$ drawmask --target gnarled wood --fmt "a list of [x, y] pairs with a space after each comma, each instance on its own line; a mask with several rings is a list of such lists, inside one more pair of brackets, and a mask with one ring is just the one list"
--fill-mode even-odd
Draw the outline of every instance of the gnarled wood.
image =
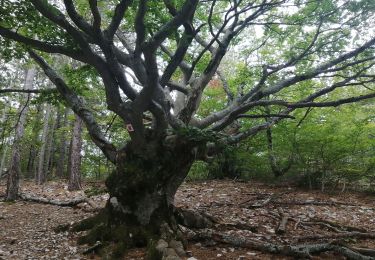
[[211, 239], [217, 242], [222, 243], [229, 244], [233, 246], [246, 248], [258, 250], [264, 252], [273, 254], [290, 256], [295, 257], [301, 259], [310, 259], [313, 254], [317, 254], [329, 251], [333, 251], [342, 255], [349, 259], [362, 260], [369, 260], [374, 258], [355, 251], [345, 246], [331, 243], [302, 244], [298, 245], [280, 245], [261, 241], [253, 239], [249, 239], [244, 237], [240, 235], [230, 235], [217, 232], [210, 230], [204, 230], [206, 231], [197, 232], [197, 236], [201, 239]]

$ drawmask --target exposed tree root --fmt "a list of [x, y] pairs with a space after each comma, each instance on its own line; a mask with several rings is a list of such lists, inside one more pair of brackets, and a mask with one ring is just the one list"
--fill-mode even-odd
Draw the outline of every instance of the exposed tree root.
[[179, 222], [179, 224], [185, 227], [193, 229], [202, 229], [209, 228], [215, 225], [216, 228], [223, 229], [221, 228], [227, 229], [231, 229], [236, 228], [234, 229], [248, 230], [252, 232], [257, 233], [258, 227], [254, 225], [250, 225], [245, 223], [224, 223], [219, 219], [215, 217], [204, 212], [200, 212], [188, 209], [176, 208], [175, 211], [176, 217]]
[[75, 206], [81, 203], [88, 202], [87, 198], [75, 198], [71, 200], [65, 201], [53, 199], [50, 199], [42, 197], [35, 197], [28, 194], [21, 194], [23, 193], [19, 194], [19, 198], [23, 200], [28, 201], [46, 204], [49, 204], [64, 207], [70, 207]]
[[94, 245], [89, 247], [82, 252], [82, 254], [87, 255], [85, 254], [89, 254], [95, 252], [104, 245], [99, 241], [97, 241]]
[[89, 244], [88, 250], [85, 250], [86, 254], [94, 252], [104, 258], [113, 259], [122, 259], [124, 252], [130, 248], [139, 247], [147, 247], [146, 259], [154, 260], [158, 259], [167, 260], [179, 260], [186, 256], [185, 247], [186, 246], [181, 232], [171, 228], [170, 224], [164, 223], [157, 227], [149, 226], [129, 225], [125, 223], [115, 223], [111, 224], [107, 209], [103, 209], [97, 215], [79, 222], [72, 226], [68, 226], [67, 229], [73, 232], [84, 231], [88, 231], [85, 235], [79, 238], [78, 244]]
[[367, 233], [359, 232], [353, 231], [355, 232], [345, 232], [333, 234], [325, 235], [314, 235], [302, 236], [297, 238], [297, 241], [316, 240], [339, 239], [353, 238], [364, 239], [375, 239], [375, 233]]
[[293, 200], [291, 201], [273, 201], [273, 204], [282, 205], [306, 205], [325, 206], [335, 206], [339, 205], [354, 206], [359, 206], [353, 204], [341, 202], [325, 201], [314, 201], [310, 200], [302, 201]]
[[375, 249], [363, 248], [352, 247], [351, 249], [354, 251], [355, 251], [364, 255], [371, 256], [375, 258]]
[[312, 219], [311, 221], [301, 222], [298, 223], [301, 225], [307, 225], [311, 226], [314, 225], [318, 225], [326, 228], [337, 233], [356, 232], [364, 233], [368, 233], [369, 231], [365, 229], [361, 228], [354, 227], [350, 226], [342, 225], [338, 223], [330, 221], [318, 219]]
[[349, 231], [355, 231], [359, 232], [366, 233], [369, 231], [363, 228], [360, 228], [351, 226], [343, 225], [339, 223], [331, 221], [320, 219], [313, 219], [312, 218], [311, 223], [322, 224], [326, 224], [334, 228], [336, 228], [342, 232]]
[[196, 240], [198, 236], [200, 240], [201, 239], [210, 239], [215, 241], [221, 243], [229, 244], [233, 246], [247, 248], [257, 250], [268, 253], [290, 256], [295, 257], [300, 259], [303, 258], [311, 259], [313, 254], [317, 254], [328, 251], [333, 251], [344, 256], [348, 259], [359, 260], [366, 260], [375, 259], [372, 257], [355, 251], [343, 245], [328, 243], [307, 244], [297, 245], [280, 245], [261, 241], [253, 239], [249, 239], [237, 234], [235, 235], [231, 235], [219, 233], [211, 230], [206, 229], [206, 230], [197, 232]]
[[175, 208], [175, 212], [174, 213], [179, 224], [189, 228], [194, 228], [201, 229], [205, 228], [212, 227], [214, 223], [218, 221], [218, 220], [213, 217], [206, 214], [203, 214], [193, 210], [181, 208]]

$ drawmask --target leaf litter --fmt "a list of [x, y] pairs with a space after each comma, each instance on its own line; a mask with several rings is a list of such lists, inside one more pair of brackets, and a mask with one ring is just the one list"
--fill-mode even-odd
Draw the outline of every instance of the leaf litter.
[[[373, 195], [353, 192], [339, 193], [324, 193], [251, 182], [237, 182], [229, 180], [216, 181], [189, 182], [182, 185], [176, 195], [175, 204], [179, 207], [191, 209], [212, 217], [218, 220], [213, 229], [222, 233], [267, 242], [285, 245], [303, 243], [330, 242], [338, 236], [341, 242], [353, 248], [375, 249], [375, 239], [352, 236], [345, 237], [346, 234], [357, 232], [375, 234], [375, 201]], [[77, 222], [95, 213], [97, 209], [105, 206], [108, 194], [97, 194], [89, 197], [90, 203], [84, 202], [72, 207], [64, 207], [21, 200], [12, 203], [0, 202], [0, 259], [99, 259], [94, 255], [83, 255], [82, 253], [87, 247], [77, 245], [76, 241], [80, 234], [68, 232], [55, 232], [56, 227]], [[250, 249], [237, 247], [212, 241], [190, 241], [187, 250], [189, 260], [200, 259], [294, 259], [290, 257], [273, 255]], [[21, 193], [56, 201], [68, 201], [87, 197], [83, 191], [69, 192], [65, 183], [61, 181], [53, 181], [41, 186], [36, 185], [32, 182], [24, 182], [21, 186]], [[143, 259], [145, 249], [129, 250], [123, 259]], [[314, 256], [314, 259], [345, 259], [344, 257], [329, 252]], [[280, 234], [276, 232], [282, 218], [286, 213], [288, 217], [284, 233]], [[5, 194], [5, 183], [0, 183], [0, 196]], [[92, 189], [93, 183], [86, 183], [84, 190]], [[101, 182], [93, 185], [103, 186]]]

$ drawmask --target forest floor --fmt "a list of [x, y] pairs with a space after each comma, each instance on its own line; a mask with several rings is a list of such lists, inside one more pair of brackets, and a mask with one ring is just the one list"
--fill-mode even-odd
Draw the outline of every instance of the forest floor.
[[[362, 248], [375, 249], [375, 196], [361, 193], [349, 192], [332, 194], [287, 187], [280, 187], [251, 182], [237, 182], [227, 180], [223, 181], [186, 182], [179, 190], [176, 199], [177, 206], [195, 210], [216, 220], [213, 230], [229, 236], [255, 240], [264, 243], [270, 243], [282, 245], [307, 244], [321, 242], [340, 242], [355, 250]], [[99, 259], [94, 255], [82, 254], [88, 246], [78, 246], [76, 242], [79, 234], [67, 232], [54, 232], [55, 228], [61, 225], [74, 223], [95, 213], [95, 208], [103, 207], [108, 195], [102, 194], [90, 197], [90, 203], [85, 202], [73, 207], [64, 207], [21, 200], [12, 203], [0, 202], [0, 259]], [[294, 259], [279, 255], [273, 255], [247, 248], [241, 248], [228, 244], [224, 244], [214, 240], [190, 242], [188, 248], [190, 259]], [[38, 186], [30, 182], [24, 182], [21, 186], [23, 197], [42, 197], [49, 201], [62, 202], [81, 199], [87, 197], [83, 191], [69, 192], [64, 182], [49, 182], [43, 186]], [[143, 259], [144, 249], [137, 249], [129, 252], [123, 259]], [[313, 259], [346, 259], [329, 251], [316, 256]], [[91, 186], [102, 186], [102, 183], [87, 183], [84, 188], [92, 190]], [[4, 195], [5, 183], [0, 182], [0, 197]], [[278, 230], [282, 219], [286, 222], [285, 229]]]

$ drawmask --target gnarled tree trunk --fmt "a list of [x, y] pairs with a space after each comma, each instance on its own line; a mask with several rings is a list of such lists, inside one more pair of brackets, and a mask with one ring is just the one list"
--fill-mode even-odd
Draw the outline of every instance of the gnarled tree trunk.
[[106, 183], [110, 196], [104, 211], [93, 219], [86, 220], [78, 226], [78, 230], [83, 227], [88, 228], [94, 227], [89, 234], [80, 241], [84, 243], [94, 243], [99, 240], [110, 240], [116, 242], [116, 248], [105, 248], [102, 253], [111, 252], [112, 257], [120, 256], [125, 248], [136, 246], [148, 246], [148, 259], [158, 259], [167, 256], [182, 257], [184, 253], [181, 235], [178, 228], [174, 213], [173, 200], [178, 187], [182, 184], [193, 162], [194, 157], [189, 146], [182, 143], [171, 149], [163, 145], [151, 145], [141, 154], [135, 152], [130, 143], [119, 152], [117, 158], [116, 171], [109, 176]]

